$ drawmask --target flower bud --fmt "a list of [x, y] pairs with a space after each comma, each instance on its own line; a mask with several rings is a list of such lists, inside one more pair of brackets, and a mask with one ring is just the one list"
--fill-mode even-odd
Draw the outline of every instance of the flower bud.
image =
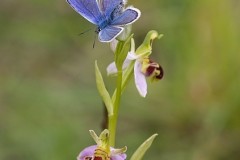
[[124, 41], [131, 35], [132, 25], [131, 24], [129, 25], [124, 26], [124, 30], [122, 32], [116, 39], [120, 41]]

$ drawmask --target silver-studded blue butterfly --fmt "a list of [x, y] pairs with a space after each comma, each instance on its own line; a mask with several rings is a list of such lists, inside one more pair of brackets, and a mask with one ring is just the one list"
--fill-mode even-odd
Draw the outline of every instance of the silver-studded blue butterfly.
[[137, 8], [131, 7], [124, 9], [124, 6], [126, 2], [126, 0], [66, 0], [72, 8], [90, 22], [96, 25], [97, 26], [96, 33], [98, 33], [99, 40], [102, 42], [109, 42], [116, 38], [123, 30], [124, 29], [123, 27], [134, 22], [140, 17], [141, 13]]

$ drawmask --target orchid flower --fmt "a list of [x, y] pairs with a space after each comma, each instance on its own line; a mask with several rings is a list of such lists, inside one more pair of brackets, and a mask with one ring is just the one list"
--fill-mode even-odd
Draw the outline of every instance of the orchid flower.
[[80, 153], [77, 158], [77, 160], [125, 160], [127, 156], [126, 155], [124, 152], [126, 152], [127, 148], [125, 147], [124, 147], [120, 149], [116, 149], [112, 147], [109, 146], [109, 132], [106, 128], [100, 135], [99, 138], [93, 130], [90, 130], [90, 134], [97, 144], [98, 145], [94, 145], [87, 147], [82, 151]]
[[[161, 66], [157, 63], [149, 59], [149, 55], [151, 54], [151, 46], [149, 50], [147, 50], [141, 46], [135, 51], [135, 44], [134, 39], [131, 39], [131, 49], [126, 58], [123, 64], [122, 69], [125, 70], [133, 61], [134, 63], [134, 78], [136, 87], [139, 93], [142, 97], [146, 97], [147, 91], [147, 86], [146, 77], [150, 77], [152, 81], [162, 79], [163, 75], [163, 70]], [[113, 62], [107, 67], [107, 71], [108, 75], [118, 74], [117, 73], [117, 68], [115, 62]], [[117, 41], [113, 41], [112, 45], [111, 43], [111, 47], [113, 50], [116, 45]]]
[[[110, 152], [110, 157], [108, 156], [104, 157], [100, 157], [102, 156], [104, 156], [106, 153], [103, 151], [98, 149], [97, 146], [98, 145], [94, 145], [90, 146], [84, 149], [79, 155], [77, 159], [78, 160], [98, 160], [97, 158], [99, 158], [99, 160], [124, 160], [126, 159], [126, 154], [120, 153], [116, 153], [116, 149], [115, 149], [111, 147], [110, 150], [111, 154]], [[95, 154], [97, 153], [96, 150], [97, 152], [98, 150], [98, 154], [103, 153], [103, 154], [99, 157], [94, 155]]]

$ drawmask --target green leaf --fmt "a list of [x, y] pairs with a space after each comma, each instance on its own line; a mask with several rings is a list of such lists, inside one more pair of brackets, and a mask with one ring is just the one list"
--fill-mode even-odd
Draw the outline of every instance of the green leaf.
[[113, 115], [113, 104], [110, 96], [105, 86], [102, 76], [97, 64], [97, 61], [95, 61], [95, 66], [96, 82], [99, 93], [101, 96], [106, 106], [108, 113], [109, 116]]
[[143, 157], [145, 153], [150, 147], [153, 141], [158, 134], [155, 134], [153, 135], [140, 145], [139, 147], [134, 153], [130, 159], [131, 160], [141, 160]]

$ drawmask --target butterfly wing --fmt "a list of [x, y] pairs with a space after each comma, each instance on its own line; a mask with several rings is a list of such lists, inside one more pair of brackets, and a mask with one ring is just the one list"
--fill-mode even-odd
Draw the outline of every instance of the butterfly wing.
[[124, 5], [124, 4], [126, 0], [98, 0], [100, 10], [103, 12], [106, 17], [110, 17], [113, 11], [120, 5]]
[[112, 20], [111, 25], [126, 25], [130, 24], [134, 22], [139, 18], [141, 14], [140, 10], [139, 10], [136, 8], [131, 7], [127, 8], [126, 10], [124, 10], [122, 14], [116, 17]]
[[106, 27], [102, 30], [99, 32], [99, 40], [102, 42], [109, 42], [111, 41], [119, 35], [123, 30], [123, 29], [122, 27], [108, 26]]
[[98, 5], [97, 0], [66, 0], [69, 4], [75, 11], [81, 15], [86, 19], [92, 23], [96, 25], [100, 22], [103, 17], [102, 14], [99, 9]]

